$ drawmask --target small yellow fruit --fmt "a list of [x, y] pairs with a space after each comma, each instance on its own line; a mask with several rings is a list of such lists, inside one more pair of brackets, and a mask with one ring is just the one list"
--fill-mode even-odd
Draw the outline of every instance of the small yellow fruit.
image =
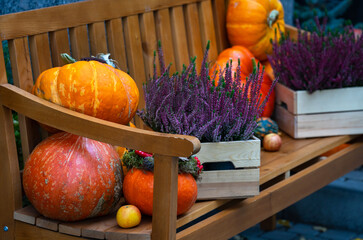
[[121, 207], [120, 207], [116, 215], [116, 220], [119, 226], [123, 228], [131, 228], [137, 226], [141, 221], [141, 214], [139, 210], [136, 206], [132, 205], [125, 205]]

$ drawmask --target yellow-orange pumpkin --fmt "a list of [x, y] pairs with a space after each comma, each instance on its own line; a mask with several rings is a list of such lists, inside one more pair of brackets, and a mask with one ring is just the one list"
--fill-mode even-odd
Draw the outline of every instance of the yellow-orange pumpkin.
[[42, 72], [36, 81], [32, 91], [32, 93], [39, 97], [73, 110], [102, 119], [122, 124], [127, 124], [132, 119], [136, 112], [139, 101], [139, 92], [135, 82], [128, 74], [109, 65], [95, 61], [79, 61], [60, 67], [52, 68]]
[[284, 13], [282, 3], [278, 0], [230, 0], [228, 6], [226, 19], [226, 23], [228, 38], [232, 45], [241, 45], [247, 47], [257, 59], [262, 60], [260, 61], [267, 59], [267, 54], [272, 54], [272, 45], [270, 42], [271, 39], [275, 39], [275, 31], [277, 40], [281, 37], [280, 30], [284, 33]]
[[24, 167], [23, 180], [23, 185], [25, 193], [29, 200], [39, 213], [49, 218], [65, 221], [75, 221], [95, 216], [101, 216], [118, 209], [120, 200], [122, 195], [122, 177], [121, 162], [113, 146], [90, 139], [64, 132], [60, 132], [49, 137], [38, 144], [29, 157]]
[[[124, 179], [123, 186], [123, 190], [124, 196], [126, 200], [129, 204], [134, 205], [139, 208], [142, 213], [148, 215], [152, 215], [153, 203], [153, 189], [154, 175], [151, 171], [141, 170], [136, 168], [132, 168], [132, 169], [128, 171]], [[178, 190], [177, 211], [177, 215], [183, 214], [191, 208], [195, 202], [197, 198], [197, 186], [196, 181], [191, 174], [184, 173], [180, 173], [178, 176]]]

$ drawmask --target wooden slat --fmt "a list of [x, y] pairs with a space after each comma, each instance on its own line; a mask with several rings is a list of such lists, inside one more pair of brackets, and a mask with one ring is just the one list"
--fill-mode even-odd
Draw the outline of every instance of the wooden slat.
[[27, 206], [27, 207], [19, 209], [14, 212], [14, 219], [19, 221], [34, 225], [35, 225], [36, 221], [36, 218], [40, 216], [40, 213], [37, 212], [32, 205]]
[[208, 58], [208, 62], [215, 61], [218, 55], [215, 28], [211, 3], [210, 1], [202, 1], [204, 2], [200, 2], [198, 7], [199, 9], [200, 22], [201, 30], [201, 34], [203, 50], [205, 51], [206, 47], [208, 41], [210, 41], [210, 48]]
[[229, 43], [227, 38], [226, 25], [225, 20], [226, 22], [226, 2], [229, 2], [225, 0], [212, 0], [212, 4], [214, 21], [215, 27], [216, 37], [216, 41], [218, 52], [219, 53], [223, 51], [225, 49], [229, 47]]
[[[145, 65], [145, 73], [147, 78], [148, 78], [153, 75], [154, 71], [154, 61], [153, 63], [154, 55], [154, 51], [157, 51], [157, 43], [158, 39], [157, 39], [155, 26], [154, 13], [152, 12], [148, 12], [140, 15], [140, 28], [142, 43], [143, 57]], [[158, 59], [156, 55], [156, 68], [158, 68]]]
[[160, 133], [126, 126], [95, 118], [67, 109], [39, 98], [29, 93], [9, 84], [0, 85], [0, 101], [3, 105], [27, 116], [35, 120], [55, 128], [75, 134], [83, 136], [103, 142], [118, 146], [123, 146], [134, 149], [139, 149], [143, 151], [170, 156], [181, 156], [187, 157], [198, 152], [200, 148], [200, 143], [198, 139], [192, 136], [169, 134]]
[[88, 39], [88, 32], [87, 25], [81, 25], [83, 26], [73, 27], [75, 28], [70, 28], [69, 32], [71, 44], [72, 56], [74, 59], [79, 60], [85, 57], [89, 57], [90, 55], [90, 49]]
[[169, 9], [161, 9], [163, 10], [158, 10], [156, 13], [156, 28], [158, 40], [160, 39], [164, 55], [165, 63], [166, 67], [167, 66], [171, 63], [172, 64], [170, 70], [171, 73], [174, 73], [176, 69], [175, 66], [174, 48], [172, 39], [172, 35], [170, 19]]
[[[20, 240], [27, 240], [31, 239], [44, 240], [50, 240], [48, 239], [57, 240], [87, 240], [84, 238], [80, 238], [71, 236], [64, 234], [60, 234], [57, 232], [32, 226], [32, 225], [28, 224], [17, 221], [15, 223], [16, 232], [15, 230], [15, 239]], [[8, 239], [12, 239], [14, 238], [10, 238]]]
[[5, 15], [0, 16], [0, 34], [4, 40], [58, 30], [101, 21], [128, 16], [155, 10], [167, 8], [173, 6], [177, 6], [200, 1], [202, 0], [157, 0], [159, 1], [143, 0], [132, 1], [128, 0], [103, 0], [101, 1], [82, 1], [75, 3], [29, 11]]
[[[125, 34], [126, 51], [128, 63], [129, 72], [131, 76], [135, 81], [139, 90], [140, 95], [139, 100], [139, 104], [138, 109], [143, 109], [145, 106], [144, 94], [142, 90], [143, 83], [146, 81], [145, 71], [142, 48], [141, 37], [138, 16], [131, 16], [125, 18], [123, 23]], [[135, 119], [135, 125], [140, 128], [144, 125], [140, 118], [136, 116]]]
[[184, 16], [183, 7], [179, 6], [171, 9], [171, 24], [174, 44], [175, 60], [176, 70], [180, 72], [182, 70], [183, 64], [186, 65], [190, 64], [189, 63], [189, 56], [188, 51], [185, 50], [188, 49], [188, 44], [186, 36], [186, 30]]
[[153, 203], [152, 234], [152, 239], [169, 240], [175, 240], [176, 238], [177, 205], [178, 185], [178, 157], [168, 157], [160, 155], [155, 155], [154, 178]]
[[198, 9], [197, 4], [192, 3], [194, 4], [189, 4], [185, 6], [185, 15], [187, 31], [188, 40], [189, 52], [190, 57], [197, 57], [196, 64], [197, 70], [199, 71], [203, 57], [203, 53], [200, 27], [199, 22]]
[[141, 221], [141, 223], [137, 226], [133, 228], [125, 229], [118, 226], [115, 226], [110, 228], [105, 232], [107, 240], [118, 240], [122, 239], [133, 240], [150, 240], [151, 238], [151, 217], [144, 215], [143, 214]]
[[111, 58], [117, 62], [117, 66], [122, 70], [126, 72], [127, 72], [127, 64], [125, 46], [124, 36], [123, 31], [122, 21], [120, 18], [116, 18], [106, 22], [107, 40], [108, 41], [109, 53], [111, 54]]
[[263, 191], [258, 196], [242, 201], [235, 200], [231, 208], [216, 214], [209, 218], [200, 222], [185, 230], [177, 234], [177, 239], [199, 239], [203, 238], [208, 239], [226, 239], [250, 227], [285, 208], [295, 202], [305, 197], [329, 183], [337, 178], [362, 165], [363, 161], [360, 156], [363, 154], [363, 143], [362, 140], [335, 154], [321, 161]]
[[[39, 75], [41, 71], [51, 67], [49, 45], [47, 34], [34, 36], [30, 40], [30, 46], [32, 49], [34, 58], [31, 66], [28, 45], [28, 38], [22, 38], [9, 41], [9, 51], [13, 76], [13, 81], [15, 85], [26, 91], [30, 92], [33, 86], [32, 67], [33, 66], [35, 76]], [[25, 160], [41, 138], [36, 123], [20, 114], [18, 114], [19, 127], [21, 136], [23, 159]], [[43, 52], [41, 52], [40, 48], [45, 48]], [[35, 58], [41, 58], [38, 62]]]
[[62, 66], [65, 64], [62, 60], [60, 56], [61, 53], [65, 53], [70, 54], [70, 49], [67, 29], [62, 29], [64, 30], [55, 31], [50, 33], [50, 37], [52, 56], [52, 60], [53, 66]]
[[96, 56], [100, 53], [104, 53], [104, 54], [108, 53], [106, 37], [105, 22], [96, 22], [98, 23], [89, 24], [88, 28], [89, 30], [89, 34], [91, 50], [91, 55]]
[[21, 208], [22, 202], [21, 184], [15, 139], [13, 128], [13, 123], [11, 110], [0, 105], [0, 153], [0, 186], [2, 190], [2, 195], [0, 199], [0, 226], [8, 226], [9, 231], [0, 231], [0, 239], [14, 239], [14, 225], [13, 216], [14, 210]]
[[6, 68], [4, 58], [3, 45], [1, 41], [0, 43], [0, 84], [5, 83], [7, 83], [8, 82], [6, 72]]
[[41, 216], [40, 216], [36, 218], [36, 226], [39, 227], [54, 231], [58, 231], [58, 226], [60, 222], [61, 221], [51, 219]]

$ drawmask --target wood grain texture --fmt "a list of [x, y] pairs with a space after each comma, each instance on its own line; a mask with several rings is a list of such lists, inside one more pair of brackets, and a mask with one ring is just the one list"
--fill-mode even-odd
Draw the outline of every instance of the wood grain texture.
[[91, 55], [90, 52], [90, 48], [88, 40], [88, 30], [87, 25], [81, 25], [83, 26], [79, 26], [72, 28], [70, 28], [69, 31], [71, 45], [72, 57], [76, 59], [77, 60], [79, 60], [85, 57], [89, 57]]
[[20, 222], [19, 221], [15, 221], [15, 239], [20, 240], [35, 240], [33, 239], [42, 240], [50, 240], [48, 239], [57, 240], [87, 240], [84, 238], [80, 238], [71, 236], [64, 234], [60, 234], [56, 232], [49, 230], [35, 227], [29, 224]]
[[161, 10], [156, 11], [155, 18], [156, 27], [157, 35], [158, 40], [160, 40], [163, 51], [164, 56], [165, 64], [167, 67], [170, 63], [171, 65], [170, 70], [171, 74], [175, 72], [176, 71], [175, 62], [175, 57], [173, 41], [173, 35], [171, 29], [171, 23], [170, 18], [169, 9], [163, 9]]
[[[363, 161], [360, 157], [363, 153], [363, 144], [362, 140], [352, 145], [347, 149], [343, 150], [336, 154], [318, 163], [313, 165], [283, 181], [282, 181], [263, 191], [257, 196], [242, 201], [234, 200], [234, 204], [225, 210], [218, 213], [205, 220], [204, 220], [177, 234], [177, 239], [199, 239], [203, 238], [208, 239], [226, 239], [231, 237], [280, 211], [295, 202], [303, 198], [331, 182], [331, 181], [362, 165]], [[228, 228], [228, 232], [223, 230]]]
[[163, 154], [169, 156], [182, 156], [187, 157], [199, 151], [200, 147], [200, 143], [198, 139], [192, 136], [168, 134], [159, 133], [130, 127], [106, 121], [85, 115], [62, 107], [49, 102], [8, 84], [0, 85], [0, 102], [4, 105], [33, 119], [52, 127], [103, 142], [118, 146], [123, 146], [134, 149], [139, 149], [148, 152], [152, 152], [156, 154]]
[[[154, 12], [147, 12], [140, 15], [140, 29], [142, 42], [142, 46], [143, 58], [145, 65], [145, 74], [147, 79], [149, 79], [149, 77], [153, 76], [154, 72], [154, 52], [157, 51], [158, 46], [157, 42], [158, 42], [155, 25], [155, 21]], [[156, 66], [155, 66], [158, 70], [158, 57], [156, 54]]]
[[0, 226], [8, 226], [9, 230], [8, 232], [0, 231], [0, 239], [14, 239], [14, 225], [13, 214], [14, 210], [21, 208], [22, 204], [21, 182], [20, 177], [17, 153], [15, 142], [15, 137], [13, 129], [13, 122], [11, 110], [0, 105], [0, 150], [2, 154], [0, 154], [0, 162], [1, 166], [0, 171], [0, 186], [3, 192], [3, 195], [0, 199]]
[[153, 202], [152, 234], [152, 239], [168, 240], [175, 240], [176, 238], [177, 205], [178, 185], [178, 158], [174, 157], [169, 157], [161, 155], [154, 155], [154, 179]]
[[181, 72], [183, 68], [183, 65], [188, 65], [190, 61], [189, 60], [189, 55], [187, 50], [188, 48], [188, 44], [186, 36], [186, 29], [184, 16], [183, 7], [181, 6], [177, 6], [179, 7], [175, 7], [171, 8], [171, 12], [170, 14], [171, 19], [172, 35], [173, 35], [175, 62], [177, 72]]
[[32, 36], [29, 39], [30, 50], [31, 56], [32, 66], [34, 79], [37, 79], [40, 74], [41, 73], [45, 70], [46, 70], [52, 67], [52, 64], [50, 48], [49, 42], [48, 33], [43, 33], [45, 34], [40, 34]]
[[196, 63], [197, 71], [199, 71], [201, 66], [201, 63], [203, 56], [202, 42], [201, 35], [199, 19], [198, 12], [198, 7], [196, 3], [192, 3], [194, 4], [189, 4], [185, 6], [185, 16], [187, 33], [189, 50], [189, 54], [190, 58], [197, 57]]
[[226, 27], [226, 22], [225, 24], [226, 18], [226, 2], [229, 2], [225, 0], [212, 0], [213, 18], [214, 19], [216, 36], [216, 41], [218, 53], [222, 52], [225, 49], [229, 47], [229, 43], [227, 38]]
[[126, 72], [127, 72], [127, 62], [126, 57], [125, 42], [124, 38], [122, 22], [121, 18], [116, 18], [118, 19], [113, 19], [106, 22], [107, 40], [108, 41], [109, 53], [111, 54], [111, 58], [116, 61], [117, 66], [122, 70]]
[[105, 22], [97, 22], [88, 25], [89, 33], [89, 37], [91, 49], [91, 54], [92, 56], [96, 56], [101, 53], [105, 53], [104, 54], [108, 53], [107, 43], [106, 39], [106, 35]]
[[7, 77], [4, 56], [3, 48], [3, 44], [0, 44], [0, 84], [5, 83], [7, 83], [8, 82]]
[[65, 28], [75, 27], [81, 25], [108, 20], [123, 17], [170, 7], [179, 6], [190, 3], [201, 1], [202, 0], [140, 0], [136, 1], [122, 0], [97, 0], [95, 1], [83, 1], [75, 3], [29, 11], [12, 14], [2, 15], [0, 17], [0, 35], [4, 41], [5, 40], [31, 35], [48, 32]]
[[58, 31], [50, 32], [50, 40], [52, 55], [52, 60], [53, 66], [62, 66], [66, 64], [61, 58], [61, 54], [64, 53], [70, 54], [70, 49], [68, 35], [68, 31], [67, 29], [63, 29]]

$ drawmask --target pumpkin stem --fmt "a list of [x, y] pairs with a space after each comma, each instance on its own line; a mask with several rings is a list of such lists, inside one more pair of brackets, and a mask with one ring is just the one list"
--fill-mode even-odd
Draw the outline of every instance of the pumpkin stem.
[[77, 61], [68, 54], [66, 53], [61, 53], [60, 55], [62, 60], [67, 64], [74, 63]]
[[267, 22], [270, 28], [272, 27], [272, 26], [276, 21], [279, 15], [279, 11], [275, 10], [272, 10], [269, 15], [267, 19]]

